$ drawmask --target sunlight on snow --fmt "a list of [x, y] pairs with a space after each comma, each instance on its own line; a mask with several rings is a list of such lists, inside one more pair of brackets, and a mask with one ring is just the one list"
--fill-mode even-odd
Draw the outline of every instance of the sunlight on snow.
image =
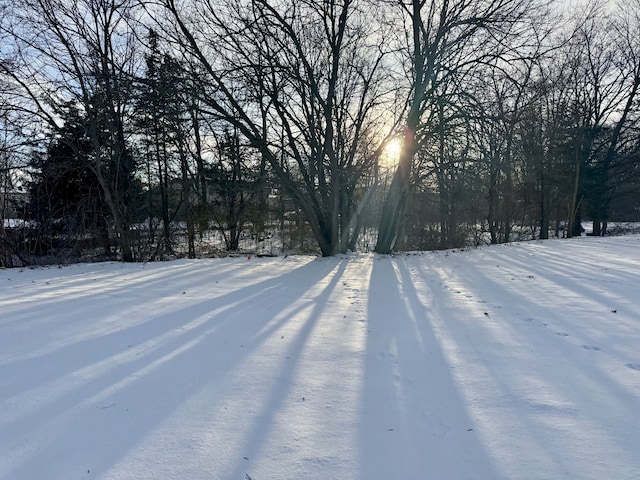
[[144, 265], [103, 264], [28, 271], [0, 271], [0, 346], [0, 451], [0, 478], [82, 477], [136, 479], [284, 478], [370, 480], [397, 478], [582, 478], [639, 478], [638, 437], [640, 308], [636, 300], [640, 279], [637, 267], [640, 237], [533, 242], [458, 252], [438, 252], [398, 256], [352, 255], [330, 258], [228, 259], [172, 262]]

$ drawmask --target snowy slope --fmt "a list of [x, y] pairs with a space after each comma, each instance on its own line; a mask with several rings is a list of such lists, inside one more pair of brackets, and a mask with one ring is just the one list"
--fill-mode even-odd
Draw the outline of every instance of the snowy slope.
[[198, 260], [151, 264], [92, 264], [48, 269], [0, 270], [0, 480], [73, 479], [261, 480], [274, 479], [640, 479], [640, 236], [521, 243], [462, 252], [440, 252], [390, 257], [357, 255], [326, 259], [306, 257]]

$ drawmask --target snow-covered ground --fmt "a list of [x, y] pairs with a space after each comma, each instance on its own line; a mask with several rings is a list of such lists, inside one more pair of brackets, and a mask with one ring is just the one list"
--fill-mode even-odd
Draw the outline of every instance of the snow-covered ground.
[[86, 264], [59, 268], [0, 270], [0, 480], [146, 479], [179, 480], [358, 479], [362, 480], [473, 479], [640, 479], [640, 235], [522, 243], [464, 251], [391, 256], [356, 255], [325, 259], [305, 257], [199, 260], [149, 264]]

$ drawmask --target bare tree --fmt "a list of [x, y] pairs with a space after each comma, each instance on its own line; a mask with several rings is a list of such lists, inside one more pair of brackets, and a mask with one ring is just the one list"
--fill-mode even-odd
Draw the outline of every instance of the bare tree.
[[122, 259], [130, 262], [134, 257], [131, 241], [129, 204], [133, 159], [127, 145], [125, 127], [129, 97], [128, 88], [134, 63], [134, 36], [131, 30], [132, 0], [82, 0], [75, 2], [60, 0], [19, 0], [11, 3], [10, 22], [3, 25], [4, 32], [11, 40], [10, 47], [16, 55], [20, 65], [13, 69], [4, 68], [2, 72], [10, 78], [33, 116], [43, 122], [54, 132], [61, 128], [61, 108], [70, 102], [76, 104], [84, 113], [89, 123], [88, 135], [93, 145], [94, 152], [90, 165], [98, 180], [105, 200], [109, 208]]
[[619, 89], [615, 90], [614, 97], [618, 102], [613, 119], [610, 127], [611, 131], [608, 137], [605, 153], [595, 167], [594, 183], [592, 187], [591, 198], [591, 211], [593, 223], [593, 235], [600, 235], [606, 233], [606, 223], [609, 213], [609, 207], [617, 185], [611, 183], [612, 170], [618, 157], [618, 148], [629, 128], [637, 127], [639, 120], [637, 102], [640, 89], [640, 2], [636, 0], [632, 2], [621, 4], [612, 16], [607, 31], [612, 35], [610, 44], [613, 51], [615, 69], [620, 75], [615, 77], [619, 83]]
[[19, 192], [16, 184], [17, 174], [20, 168], [24, 168], [24, 162], [19, 159], [23, 156], [22, 148], [24, 140], [18, 135], [10, 112], [5, 109], [5, 105], [0, 100], [0, 267], [13, 267], [13, 256], [19, 253], [16, 247], [15, 237], [8, 234], [18, 226], [11, 224], [17, 220], [15, 212], [19, 199], [15, 198]]
[[392, 252], [396, 241], [409, 188], [411, 167], [420, 137], [427, 137], [437, 131], [437, 123], [425, 122], [425, 116], [433, 115], [440, 100], [438, 93], [441, 84], [451, 82], [451, 77], [468, 75], [469, 70], [497, 56], [513, 55], [516, 40], [526, 26], [523, 21], [528, 10], [532, 9], [532, 2], [525, 0], [484, 0], [472, 3], [465, 0], [441, 1], [413, 0], [399, 3], [406, 16], [409, 27], [407, 51], [410, 68], [406, 73], [411, 86], [406, 118], [402, 153], [383, 208], [378, 239], [375, 250], [380, 253]]
[[610, 168], [616, 156], [616, 149], [624, 131], [632, 117], [640, 84], [640, 63], [638, 55], [638, 13], [633, 7], [621, 7], [615, 17], [608, 13], [602, 3], [594, 2], [587, 5], [581, 14], [576, 17], [575, 26], [566, 44], [564, 65], [572, 98], [569, 114], [573, 130], [573, 178], [568, 201], [567, 237], [576, 234], [579, 229], [579, 213], [584, 200], [590, 197], [595, 233], [599, 235], [601, 226], [607, 215], [607, 207], [612, 191], [609, 184]]
[[[541, 22], [542, 26], [536, 26], [534, 41], [527, 47], [528, 53], [506, 64], [499, 59], [491, 65], [477, 83], [474, 99], [477, 106], [477, 117], [474, 123], [477, 146], [486, 177], [487, 198], [486, 217], [491, 244], [511, 241], [512, 224], [519, 219], [524, 227], [527, 207], [531, 201], [526, 190], [528, 180], [535, 184], [535, 180], [525, 176], [535, 176], [536, 168], [542, 165], [545, 153], [544, 143], [541, 134], [544, 129], [540, 127], [544, 92], [540, 85], [540, 64], [546, 56], [554, 50], [554, 45], [548, 42], [548, 23]], [[543, 223], [548, 221], [544, 208], [542, 212]]]
[[[14, 266], [14, 261], [17, 257], [23, 265], [29, 262], [22, 254], [18, 239], [24, 236], [28, 224], [24, 220], [27, 200], [24, 185], [24, 174], [28, 167], [29, 151], [34, 145], [33, 140], [39, 133], [23, 110], [23, 105], [19, 102], [15, 103], [16, 93], [12, 86], [8, 76], [2, 72], [13, 72], [17, 65], [14, 58], [9, 55], [0, 57], [0, 267], [9, 267]], [[5, 10], [0, 4], [0, 18], [4, 18]], [[2, 31], [0, 27], [0, 42], [4, 42]]]
[[187, 6], [167, 0], [163, 3], [179, 29], [174, 35], [188, 54], [205, 72], [203, 80], [209, 88], [205, 95], [208, 114], [234, 126], [269, 164], [284, 191], [291, 197], [308, 222], [323, 255], [334, 255], [353, 243], [349, 237], [355, 232], [351, 222], [359, 202], [357, 185], [362, 174], [372, 167], [374, 159], [363, 152], [372, 150], [366, 141], [380, 141], [369, 133], [380, 128], [385, 120], [377, 109], [385, 94], [382, 68], [385, 57], [382, 27], [375, 20], [370, 3], [358, 0], [294, 1], [274, 2], [267, 0], [208, 2], [196, 2]]

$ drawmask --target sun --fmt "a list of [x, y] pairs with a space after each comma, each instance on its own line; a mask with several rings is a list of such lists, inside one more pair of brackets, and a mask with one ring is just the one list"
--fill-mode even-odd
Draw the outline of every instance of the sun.
[[384, 147], [383, 152], [380, 159], [381, 166], [389, 168], [393, 167], [397, 165], [399, 161], [402, 148], [402, 140], [399, 138], [393, 138], [388, 141]]
[[401, 139], [397, 138], [393, 138], [386, 144], [384, 150], [386, 155], [392, 159], [396, 159], [399, 157], [402, 147], [402, 143]]

